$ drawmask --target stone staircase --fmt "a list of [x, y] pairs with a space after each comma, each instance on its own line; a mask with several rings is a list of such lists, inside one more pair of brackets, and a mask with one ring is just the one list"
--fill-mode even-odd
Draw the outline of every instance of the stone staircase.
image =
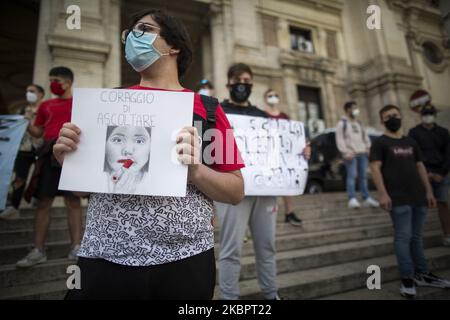
[[[291, 299], [400, 299], [398, 292], [398, 271], [393, 251], [391, 222], [388, 214], [379, 209], [368, 209], [351, 210], [346, 207], [346, 196], [341, 193], [326, 194], [297, 197], [295, 201], [298, 214], [304, 221], [303, 227], [295, 227], [284, 223], [281, 213], [278, 218], [276, 246], [278, 251], [277, 256], [278, 280], [281, 296]], [[28, 269], [16, 269], [15, 262], [26, 254], [29, 250], [33, 234], [33, 208], [24, 209], [21, 219], [11, 221], [0, 221], [0, 299], [62, 299], [66, 290], [66, 267], [72, 263], [65, 258], [69, 250], [69, 238], [65, 210], [59, 201], [52, 210], [52, 221], [47, 244], [48, 262]], [[432, 268], [437, 274], [450, 278], [450, 248], [441, 247], [441, 235], [437, 212], [433, 209], [428, 215], [424, 236], [426, 255]], [[262, 299], [257, 281], [251, 240], [244, 244], [241, 274], [241, 293], [243, 299]], [[366, 281], [369, 276], [366, 272], [368, 265], [377, 265], [381, 268], [382, 290], [367, 290]], [[450, 299], [450, 290], [418, 288], [418, 299]], [[220, 230], [216, 225], [216, 239]], [[220, 249], [217, 243], [216, 256]]]

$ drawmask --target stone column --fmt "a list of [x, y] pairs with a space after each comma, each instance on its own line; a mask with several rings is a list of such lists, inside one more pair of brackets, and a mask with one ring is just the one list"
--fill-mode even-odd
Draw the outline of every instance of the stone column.
[[226, 36], [227, 32], [226, 27], [229, 22], [226, 17], [227, 15], [225, 11], [229, 10], [227, 1], [217, 1], [211, 4], [211, 38], [213, 62], [212, 61], [214, 76], [213, 80], [218, 98], [221, 100], [228, 97], [228, 93], [226, 88], [227, 78], [227, 72], [229, 65], [231, 62], [231, 58], [229, 54], [230, 50], [230, 39]]
[[323, 94], [327, 98], [322, 102], [322, 106], [324, 111], [324, 118], [326, 127], [334, 127], [337, 122], [340, 114], [337, 104], [333, 82], [333, 75], [329, 74], [324, 74], [324, 84], [323, 88], [324, 92]]
[[[120, 5], [119, 0], [42, 0], [41, 5], [34, 75], [34, 82], [48, 86], [48, 72], [51, 67], [58, 66], [66, 66], [72, 69], [75, 75], [74, 87], [114, 87], [120, 85], [120, 22]], [[71, 5], [79, 6], [81, 13], [81, 29], [71, 30], [67, 28], [66, 21], [72, 15], [66, 13], [67, 7]]]
[[285, 68], [283, 74], [283, 78], [284, 92], [286, 99], [288, 115], [290, 116], [292, 120], [299, 120], [303, 121], [306, 119], [300, 119], [299, 110], [298, 105], [299, 101], [296, 76], [295, 71], [289, 68]]
[[446, 43], [447, 43], [447, 47], [450, 48], [450, 2], [448, 1], [443, 0], [439, 2], [440, 5], [440, 9], [442, 13], [443, 18], [442, 22], [447, 34]]
[[213, 81], [213, 67], [212, 63], [213, 63], [212, 49], [211, 38], [210, 34], [205, 34], [202, 38], [202, 63], [203, 73], [202, 77], [207, 79], [211, 81]]

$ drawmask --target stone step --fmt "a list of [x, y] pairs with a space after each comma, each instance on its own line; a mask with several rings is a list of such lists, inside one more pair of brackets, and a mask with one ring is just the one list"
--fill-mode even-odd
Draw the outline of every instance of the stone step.
[[[375, 264], [381, 265], [382, 278], [387, 284], [381, 286], [394, 293], [395, 289], [388, 289], [392, 286], [398, 286], [398, 272], [394, 255], [375, 258], [303, 271], [295, 272], [279, 275], [278, 280], [281, 296], [292, 300], [325, 298], [338, 299], [340, 295], [336, 293], [364, 288], [368, 275], [366, 271], [367, 266]], [[65, 278], [61, 279], [25, 285], [19, 285], [0, 289], [0, 300], [11, 299], [62, 299], [67, 291]], [[444, 277], [450, 278], [450, 253], [448, 248], [437, 247], [425, 250], [430, 265], [437, 274]], [[241, 281], [241, 293], [243, 299], [262, 299], [256, 279]], [[418, 298], [431, 299], [438, 299], [447, 298], [448, 291], [425, 288], [418, 288]], [[354, 295], [355, 299], [363, 300], [372, 298], [362, 294], [369, 289], [360, 289], [361, 295]], [[388, 295], [382, 299], [398, 299], [397, 295]], [[215, 291], [215, 299], [219, 297], [217, 285]]]
[[[321, 267], [335, 263], [341, 263], [371, 257], [387, 255], [393, 252], [392, 237], [384, 237], [382, 238], [356, 241], [339, 244], [332, 244], [316, 247], [281, 252], [277, 253], [277, 269], [279, 274], [319, 267]], [[45, 281], [49, 281], [66, 278], [66, 271], [67, 265], [74, 263], [65, 259], [54, 259], [34, 267], [25, 269], [16, 268], [15, 264], [0, 266], [0, 288], [13, 286], [30, 284]], [[241, 264], [241, 280], [256, 278], [255, 260], [254, 256], [242, 257]], [[440, 244], [441, 238], [438, 231], [431, 231], [424, 234], [424, 241], [426, 247], [436, 246]]]
[[[314, 299], [352, 290], [365, 287], [368, 276], [366, 272], [368, 266], [372, 265], [376, 265], [380, 266], [382, 279], [387, 282], [395, 280], [399, 278], [397, 263], [394, 255], [388, 255], [390, 256], [378, 257], [341, 264], [333, 265], [325, 267], [299, 271], [288, 273], [278, 275], [277, 280], [279, 287], [279, 292], [281, 296], [291, 300], [302, 299]], [[445, 247], [436, 247], [425, 250], [425, 254], [432, 270], [450, 270], [450, 250]], [[240, 281], [241, 297], [244, 299], [263, 299], [256, 279]], [[216, 287], [215, 297], [219, 297], [218, 292]]]
[[54, 259], [30, 268], [18, 268], [14, 265], [6, 265], [0, 266], [0, 287], [2, 291], [5, 288], [19, 285], [23, 285], [56, 280], [67, 278], [66, 270], [69, 265], [75, 264], [77, 262], [66, 259]]
[[[316, 219], [305, 221], [302, 227], [297, 227], [281, 222], [277, 223], [277, 234], [280, 235], [295, 232], [307, 232], [353, 227], [374, 224], [385, 223], [389, 221], [388, 215], [372, 214], [366, 215], [357, 215], [342, 217], [322, 219]], [[16, 244], [28, 244], [32, 243], [33, 235], [33, 228], [25, 228], [21, 229], [4, 231], [0, 231], [0, 248], [4, 246], [8, 246]], [[69, 239], [68, 229], [66, 223], [62, 226], [56, 226], [50, 225], [47, 241], [52, 242], [68, 241]], [[215, 236], [218, 237], [219, 231], [218, 221], [216, 221]]]
[[[325, 218], [330, 217], [351, 216], [357, 214], [361, 215], [374, 214], [382, 214], [386, 215], [387, 213], [382, 210], [373, 208], [368, 208], [352, 209], [337, 207], [332, 208], [320, 207], [317, 206], [309, 209], [304, 209], [306, 208], [299, 206], [301, 207], [296, 207], [294, 211], [298, 217], [303, 220], [307, 220]], [[279, 221], [283, 221], [285, 217], [283, 209], [279, 209], [277, 219]]]
[[[381, 282], [381, 289], [377, 290], [368, 290], [367, 288], [354, 290], [348, 292], [327, 296], [320, 299], [323, 300], [402, 300], [406, 299], [399, 294], [400, 283], [398, 279], [397, 281]], [[446, 289], [427, 287], [416, 287], [417, 293], [415, 300], [426, 300], [430, 299], [435, 300], [450, 300], [450, 290]], [[446, 270], [441, 272], [437, 270], [436, 275], [445, 279], [450, 279], [450, 270]]]
[[[280, 274], [322, 267], [335, 264], [339, 264], [353, 261], [394, 254], [393, 240], [391, 236], [380, 238], [347, 242], [294, 250], [281, 252], [277, 252], [276, 258], [277, 262], [277, 274]], [[241, 271], [240, 280], [246, 280], [256, 278], [256, 265], [254, 256], [248, 256], [241, 259]], [[431, 231], [425, 233], [423, 237], [425, 248], [435, 247], [441, 245], [442, 239], [439, 231]]]
[[[276, 236], [276, 247], [278, 252], [331, 244], [342, 243], [348, 241], [353, 241], [371, 239], [380, 237], [391, 236], [393, 233], [392, 225], [389, 223], [385, 224], [382, 224], [333, 230], [329, 230], [314, 232], [306, 232], [304, 233], [294, 232], [290, 234], [281, 235]], [[251, 239], [244, 243], [242, 251], [242, 256], [254, 255], [253, 242]], [[437, 230], [440, 226], [439, 222], [437, 220], [426, 223], [424, 230], [426, 231]], [[216, 237], [216, 256], [218, 257], [219, 248], [220, 248], [219, 240]], [[1, 260], [1, 251], [0, 249], [0, 262]]]
[[[388, 223], [386, 224], [372, 225], [368, 226], [348, 228], [336, 230], [329, 230], [314, 232], [300, 232], [295, 229], [290, 233], [282, 235], [277, 235], [276, 242], [277, 251], [280, 252], [310, 247], [342, 242], [369, 239], [388, 236], [392, 234], [392, 225]], [[28, 244], [20, 244], [0, 247], [0, 265], [13, 264], [26, 255], [32, 246]], [[62, 241], [58, 242], [48, 242], [46, 245], [48, 259], [58, 259], [66, 257], [70, 247], [70, 241]], [[251, 238], [243, 244], [242, 256], [254, 255], [253, 242]], [[439, 222], [436, 220], [427, 223], [425, 227], [426, 231], [434, 230], [439, 228]], [[216, 237], [216, 257], [218, 257], [219, 249], [219, 239]]]
[[62, 300], [67, 292], [66, 282], [66, 279], [59, 280], [37, 283], [30, 285], [21, 285], [7, 288], [3, 288], [0, 291], [0, 300]]
[[[379, 224], [389, 223], [391, 220], [389, 215], [371, 214], [366, 215], [357, 215], [341, 217], [321, 219], [305, 220], [301, 227], [295, 226], [285, 223], [278, 223], [276, 233], [279, 237], [280, 236], [297, 232], [315, 232], [327, 230], [348, 228]], [[215, 222], [215, 237], [219, 238], [220, 228], [218, 221]], [[431, 215], [425, 223], [432, 222], [437, 220], [437, 216]]]
[[[7, 231], [12, 231], [24, 229], [30, 229], [34, 228], [34, 221], [35, 223], [34, 217], [21, 217], [21, 218], [13, 220], [0, 221], [0, 232]], [[63, 215], [59, 215], [51, 216], [50, 223], [51, 227], [56, 227], [60, 228], [68, 225], [67, 215], [65, 214]]]
[[[305, 221], [301, 227], [291, 225], [286, 223], [280, 222], [277, 225], [277, 234], [278, 236], [299, 232], [315, 232], [334, 229], [339, 229], [387, 223], [391, 221], [388, 215], [372, 214], [367, 215], [357, 215], [323, 219], [314, 219]], [[27, 229], [11, 230], [0, 232], [0, 248], [13, 245], [28, 245], [32, 243], [34, 231], [31, 227]], [[69, 241], [69, 234], [67, 225], [61, 226], [56, 226], [50, 225], [47, 241], [50, 242], [54, 242]], [[217, 222], [215, 225], [215, 236], [217, 240], [219, 237], [219, 226]], [[431, 215], [427, 222], [435, 221], [437, 219], [436, 215]]]
[[[388, 215], [387, 213], [379, 209], [363, 208], [358, 210], [344, 209], [334, 209], [318, 208], [313, 210], [297, 212], [298, 216], [304, 221], [305, 225], [312, 220], [331, 218], [350, 217], [358, 215], [362, 216], [375, 215]], [[24, 217], [14, 220], [4, 220], [0, 221], [0, 233], [4, 232], [21, 230], [26, 229], [32, 229], [34, 226], [34, 217]], [[65, 212], [57, 214], [52, 214], [51, 219], [51, 228], [63, 228], [67, 226], [67, 216]], [[277, 221], [281, 226], [284, 222], [284, 214], [278, 214]], [[430, 210], [429, 215], [433, 215], [436, 214], [436, 210]], [[216, 216], [216, 224], [218, 224], [218, 219]]]
[[[15, 264], [18, 260], [23, 258], [32, 248], [32, 244], [23, 244], [19, 245], [15, 245], [7, 246], [0, 248], [0, 265]], [[68, 255], [71, 245], [69, 241], [62, 241], [58, 242], [46, 242], [46, 250], [48, 260], [55, 259], [60, 259], [65, 257]]]
[[[21, 229], [19, 230], [6, 231], [0, 232], [0, 248], [7, 246], [16, 245], [29, 245], [33, 243], [34, 229]], [[47, 242], [51, 242], [70, 241], [69, 232], [67, 226], [63, 226], [59, 227], [50, 226], [47, 236]]]
[[[336, 194], [332, 193], [327, 193], [320, 195], [305, 195], [293, 197], [293, 202], [296, 210], [300, 212], [319, 208], [324, 209], [333, 210], [337, 208], [348, 209], [347, 206], [348, 199], [346, 194], [340, 193]], [[66, 209], [61, 197], [56, 199], [51, 210], [51, 216], [60, 215], [66, 216]], [[35, 212], [36, 208], [24, 203], [21, 207], [21, 216], [25, 218], [28, 217], [33, 217]], [[87, 204], [87, 200], [82, 200], [82, 206], [86, 211]], [[278, 201], [280, 208], [283, 208], [283, 202], [280, 196]]]
[[[361, 215], [376, 214], [386, 214], [380, 209], [362, 208], [357, 210], [344, 208], [322, 208], [316, 207], [308, 210], [301, 208], [295, 210], [296, 214], [303, 220], [311, 220], [332, 217], [340, 217], [356, 215], [357, 214]], [[5, 231], [9, 231], [32, 228], [34, 227], [34, 214], [26, 215], [22, 214], [20, 218], [12, 220], [0, 220], [0, 232]], [[53, 208], [50, 214], [51, 220], [51, 226], [55, 226], [59, 227], [67, 225], [67, 213], [64, 208]], [[277, 222], [284, 222], [285, 217], [283, 213], [279, 213], [277, 216]], [[86, 218], [86, 213], [85, 215], [86, 208], [83, 208], [84, 212], [84, 218]], [[280, 212], [285, 212], [281, 210]]]

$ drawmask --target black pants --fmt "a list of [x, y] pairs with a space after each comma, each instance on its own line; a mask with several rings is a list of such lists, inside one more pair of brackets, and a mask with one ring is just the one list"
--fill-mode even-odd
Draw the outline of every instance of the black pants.
[[35, 153], [32, 151], [28, 152], [24, 151], [19, 151], [16, 158], [14, 169], [15, 174], [17, 179], [21, 179], [23, 181], [23, 185], [18, 188], [13, 187], [13, 192], [11, 196], [11, 204], [14, 208], [18, 209], [20, 205], [25, 188], [29, 173], [31, 165], [35, 162]]
[[81, 272], [81, 290], [73, 289], [68, 292], [65, 298], [67, 300], [158, 300], [209, 300], [213, 298], [216, 274], [214, 248], [200, 254], [181, 260], [165, 264], [145, 267], [126, 266], [112, 263], [102, 259], [79, 258], [78, 266]]

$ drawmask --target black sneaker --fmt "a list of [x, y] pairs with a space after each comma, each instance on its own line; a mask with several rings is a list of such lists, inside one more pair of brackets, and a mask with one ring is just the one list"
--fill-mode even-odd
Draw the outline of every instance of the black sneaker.
[[292, 212], [285, 215], [285, 223], [290, 223], [292, 225], [297, 226], [301, 226], [303, 222], [302, 221], [302, 220], [297, 217], [294, 213], [295, 212]]
[[439, 277], [431, 273], [426, 273], [428, 274], [416, 274], [414, 280], [417, 286], [424, 286], [440, 288], [450, 288], [450, 281], [447, 280]]
[[409, 278], [402, 278], [401, 280], [400, 293], [403, 297], [410, 298], [410, 299], [415, 297], [416, 295], [416, 289], [414, 284], [414, 280]]

